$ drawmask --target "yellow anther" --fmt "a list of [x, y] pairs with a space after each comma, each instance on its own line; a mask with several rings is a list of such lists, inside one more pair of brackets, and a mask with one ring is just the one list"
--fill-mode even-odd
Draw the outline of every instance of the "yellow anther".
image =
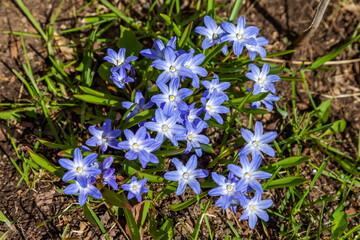
[[173, 72], [177, 69], [173, 66], [171, 66], [170, 69], [171, 72]]
[[78, 172], [82, 172], [83, 169], [80, 167], [78, 167], [77, 170]]
[[254, 146], [258, 146], [259, 144], [259, 142], [255, 142], [257, 141], [253, 142], [253, 144]]
[[170, 101], [174, 101], [175, 100], [175, 96], [171, 95], [170, 94], [169, 99]]
[[188, 173], [184, 173], [183, 176], [183, 177], [187, 179], [188, 177], [189, 179], [189, 174]]
[[229, 186], [231, 185], [227, 186], [227, 189], [228, 191], [232, 191], [233, 190], [233, 186]]
[[242, 36], [243, 35], [239, 33], [236, 35], [237, 39], [240, 39]]
[[137, 186], [133, 186], [133, 190], [137, 190], [139, 188]]
[[161, 127], [163, 128], [162, 129], [163, 131], [167, 131], [168, 129], [169, 128], [165, 125]]
[[250, 206], [251, 211], [252, 210], [255, 210], [255, 206]]
[[138, 148], [139, 146], [139, 144], [135, 143], [133, 145], [134, 148]]
[[122, 63], [122, 61], [121, 60], [117, 60], [117, 65], [121, 65]]
[[250, 178], [251, 176], [251, 174], [250, 173], [246, 173], [245, 176], [246, 178]]
[[107, 141], [107, 137], [103, 137], [102, 139], [103, 141]]
[[216, 34], [213, 34], [213, 38], [216, 39], [218, 38], [218, 34], [214, 33]]

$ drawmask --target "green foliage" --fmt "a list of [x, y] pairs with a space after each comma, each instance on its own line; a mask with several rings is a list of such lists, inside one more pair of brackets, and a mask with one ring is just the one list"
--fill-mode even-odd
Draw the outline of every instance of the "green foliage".
[[[151, 14], [157, 6], [157, 1], [152, 1], [146, 21], [139, 24], [126, 12], [133, 2], [126, 6], [123, 12], [106, 0], [98, 1], [99, 9], [107, 9], [111, 12], [88, 16], [83, 19], [88, 24], [79, 27], [58, 31], [61, 37], [84, 30], [89, 30], [89, 36], [79, 40], [76, 44], [70, 45], [74, 50], [76, 59], [69, 63], [63, 62], [62, 58], [54, 54], [54, 30], [62, 4], [51, 17], [49, 23], [43, 28], [21, 0], [14, 1], [38, 32], [33, 33], [6, 31], [7, 34], [13, 34], [21, 37], [25, 61], [20, 70], [13, 70], [14, 75], [19, 79], [31, 97], [31, 102], [0, 103], [4, 109], [0, 113], [0, 119], [19, 121], [23, 118], [29, 118], [49, 127], [54, 139], [53, 141], [41, 135], [33, 149], [27, 148], [27, 154], [19, 152], [14, 140], [10, 139], [18, 161], [10, 157], [10, 161], [21, 176], [19, 184], [23, 181], [30, 187], [34, 186], [40, 167], [60, 178], [64, 173], [62, 169], [38, 153], [39, 143], [48, 148], [61, 149], [60, 156], [71, 156], [72, 151], [80, 142], [84, 143], [86, 139], [81, 139], [88, 125], [105, 119], [104, 112], [108, 113], [108, 118], [115, 119], [115, 114], [121, 114], [116, 127], [123, 130], [131, 128], [155, 115], [153, 109], [144, 111], [129, 119], [125, 119], [131, 108], [126, 111], [121, 107], [121, 101], [133, 101], [136, 90], [149, 89], [148, 96], [159, 90], [151, 86], [159, 72], [149, 67], [150, 62], [142, 59], [137, 69], [144, 78], [122, 91], [110, 86], [106, 86], [104, 82], [110, 83], [110, 62], [94, 62], [95, 58], [102, 59], [104, 48], [111, 45], [127, 49], [127, 55], [139, 56], [140, 49], [149, 47], [148, 40], [158, 38], [165, 40], [177, 35], [179, 48], [199, 50], [200, 38], [194, 32], [194, 28], [201, 22], [201, 18], [207, 14], [219, 20], [216, 12], [221, 6], [216, 0], [196, 1], [195, 14], [185, 17], [181, 10], [181, 1], [175, 0], [164, 1], [157, 14]], [[270, 189], [285, 188], [284, 202], [279, 202], [270, 212], [287, 223], [279, 226], [279, 235], [288, 239], [299, 239], [306, 235], [305, 239], [321, 239], [322, 232], [331, 232], [332, 239], [353, 239], [360, 227], [349, 228], [349, 220], [360, 215], [347, 215], [344, 210], [350, 193], [356, 194], [355, 188], [360, 186], [358, 162], [360, 158], [355, 158], [332, 146], [335, 134], [342, 133], [346, 127], [346, 122], [342, 119], [330, 123], [333, 99], [325, 100], [317, 106], [314, 101], [305, 77], [306, 72], [319, 69], [327, 62], [333, 59], [348, 47], [360, 39], [360, 35], [354, 34], [354, 38], [336, 50], [319, 58], [306, 68], [302, 66], [296, 71], [282, 66], [272, 65], [272, 72], [276, 74], [286, 71], [287, 75], [282, 76], [282, 80], [292, 82], [292, 94], [291, 105], [276, 106], [276, 111], [282, 116], [277, 123], [281, 133], [274, 145], [278, 153], [278, 159], [269, 159], [270, 164], [261, 169], [273, 174], [272, 178], [263, 184], [264, 189]], [[231, 100], [223, 104], [233, 109], [222, 126], [211, 119], [208, 124], [221, 132], [217, 144], [201, 145], [202, 149], [210, 156], [208, 166], [212, 171], [218, 171], [217, 166], [230, 163], [238, 164], [237, 153], [245, 142], [239, 131], [240, 128], [251, 128], [253, 114], [268, 114], [266, 109], [250, 109], [247, 104], [265, 99], [269, 93], [254, 95], [244, 90], [246, 65], [252, 61], [243, 57], [234, 59], [231, 52], [226, 56], [219, 57], [226, 42], [204, 51], [206, 58], [202, 65], [210, 72], [216, 72], [222, 80], [231, 82], [232, 86], [228, 91]], [[166, 158], [182, 155], [185, 150], [184, 146], [175, 147], [165, 146], [160, 150], [154, 152], [160, 161], [159, 165], [146, 170], [140, 168], [137, 162], [127, 160], [122, 156], [114, 156], [115, 160], [121, 167], [117, 174], [129, 177], [134, 175], [140, 178], [147, 178], [151, 189], [146, 200], [142, 203], [140, 218], [136, 217], [135, 208], [122, 191], [116, 192], [105, 187], [101, 189], [103, 199], [110, 207], [119, 208], [117, 217], [125, 220], [129, 230], [131, 239], [142, 239], [145, 231], [154, 239], [172, 239], [178, 234], [175, 230], [176, 223], [171, 219], [158, 213], [157, 201], [176, 191], [176, 183], [169, 183], [162, 177]], [[207, 213], [214, 201], [204, 192], [181, 203], [167, 206], [172, 211], [181, 211], [196, 204], [200, 206], [199, 216], [192, 232], [186, 229], [188, 237], [199, 239], [206, 224], [210, 239], [216, 239]], [[38, 77], [33, 72], [26, 48], [24, 37], [41, 38], [48, 54], [49, 66], [43, 76]], [[336, 182], [336, 195], [329, 197], [327, 193], [320, 193], [310, 201], [310, 193], [315, 190], [321, 176], [329, 178]], [[93, 203], [92, 201], [83, 208], [85, 217], [108, 238], [108, 231], [94, 211]], [[297, 108], [297, 87], [303, 83], [311, 103], [311, 109], [303, 113]], [[230, 6], [229, 21], [235, 21], [242, 7], [243, 1], [237, 0]], [[225, 239], [243, 239], [237, 227], [226, 221], [232, 232]], [[104, 38], [104, 33], [119, 25], [120, 33], [118, 37], [111, 39]], [[338, 208], [331, 214], [330, 225], [324, 222], [324, 216], [329, 214], [330, 206], [335, 204]], [[268, 53], [268, 58], [290, 54], [295, 50], [287, 50], [282, 52]], [[316, 169], [315, 176], [302, 176], [303, 169]], [[249, 127], [238, 119], [238, 114], [248, 115]], [[216, 187], [215, 183], [208, 181], [201, 183], [202, 188]], [[336, 170], [326, 168], [329, 161], [342, 168]], [[201, 92], [195, 92], [193, 101], [198, 103], [201, 96]], [[0, 220], [11, 226], [4, 214], [0, 211]], [[64, 239], [70, 225], [66, 225], [62, 235]], [[160, 192], [154, 187], [159, 185], [165, 186]], [[321, 215], [314, 208], [322, 205]], [[75, 74], [67, 69], [76, 66]], [[70, 209], [53, 217], [57, 217], [76, 208]], [[256, 58], [254, 63], [262, 63], [261, 58]], [[316, 159], [317, 153], [325, 159]], [[158, 28], [159, 21], [165, 26]], [[39, 135], [46, 130], [41, 127]], [[6, 239], [6, 232], [0, 239]], [[106, 44], [97, 49], [98, 44]], [[304, 157], [304, 149], [309, 150]], [[203, 206], [200, 200], [206, 201]], [[86, 43], [81, 46], [78, 42]], [[29, 179], [33, 174], [34, 180]]]

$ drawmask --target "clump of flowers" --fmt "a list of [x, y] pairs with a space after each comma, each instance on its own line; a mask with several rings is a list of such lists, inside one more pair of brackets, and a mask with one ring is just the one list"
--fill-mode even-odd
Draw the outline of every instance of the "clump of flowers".
[[[207, 56], [202, 53], [197, 53], [192, 47], [187, 51], [183, 49], [177, 49], [177, 38], [173, 37], [166, 44], [161, 40], [156, 38], [153, 49], [144, 49], [140, 53], [143, 57], [152, 60], [148, 65], [158, 72], [157, 78], [143, 91], [133, 88], [132, 100], [122, 102], [121, 106], [129, 111], [123, 118], [124, 122], [138, 121], [129, 129], [112, 129], [110, 119], [106, 120], [101, 128], [90, 126], [89, 131], [93, 136], [84, 143], [88, 146], [82, 146], [87, 151], [99, 151], [102, 155], [110, 146], [119, 158], [120, 164], [127, 160], [139, 162], [142, 170], [160, 163], [164, 164], [163, 154], [160, 150], [179, 149], [185, 154], [192, 154], [184, 164], [177, 158], [172, 158], [171, 162], [175, 165], [176, 170], [167, 172], [163, 175], [164, 181], [177, 182], [176, 195], [184, 194], [188, 186], [197, 194], [201, 194], [201, 186], [198, 180], [208, 178], [209, 171], [197, 168], [199, 159], [211, 146], [216, 144], [209, 135], [214, 131], [213, 126], [224, 125], [229, 123], [225, 116], [231, 112], [232, 88], [232, 83], [222, 80], [220, 76], [211, 72], [202, 64]], [[244, 210], [241, 220], [249, 220], [250, 228], [254, 228], [258, 218], [268, 221], [269, 217], [265, 210], [274, 203], [270, 200], [262, 200], [263, 189], [259, 180], [271, 178], [270, 173], [259, 170], [264, 154], [274, 157], [276, 151], [269, 145], [277, 136], [276, 132], [264, 132], [262, 123], [258, 121], [255, 125], [254, 133], [247, 129], [241, 129], [241, 136], [247, 143], [238, 153], [241, 166], [230, 164], [226, 167], [229, 171], [227, 176], [217, 172], [211, 172], [212, 180], [218, 185], [207, 193], [213, 197], [218, 197], [215, 204], [223, 209], [231, 208], [235, 213], [240, 205]], [[266, 50], [262, 47], [268, 43], [266, 39], [258, 36], [259, 28], [247, 25], [244, 17], [239, 18], [236, 25], [225, 21], [219, 25], [209, 16], [204, 16], [205, 27], [199, 26], [195, 28], [195, 32], [206, 37], [200, 46], [205, 50], [220, 44], [224, 45], [222, 52], [226, 55], [233, 53], [237, 57], [243, 54], [245, 48], [251, 61], [258, 55], [262, 58], [266, 56]], [[70, 194], [79, 193], [79, 204], [84, 205], [89, 195], [97, 199], [102, 197], [101, 193], [94, 183], [107, 184], [116, 191], [118, 188], [115, 175], [118, 169], [110, 167], [114, 160], [112, 156], [106, 157], [103, 162], [99, 160], [97, 153], [92, 153], [83, 158], [80, 149], [74, 149], [74, 161], [66, 159], [59, 159], [60, 165], [69, 170], [63, 177], [64, 181], [72, 180], [76, 182], [67, 187], [64, 192]], [[281, 80], [277, 75], [270, 74], [270, 65], [264, 64], [261, 69], [254, 64], [249, 64], [250, 71], [245, 76], [254, 82], [254, 87], [243, 94], [257, 95], [266, 91], [269, 95], [250, 104], [251, 108], [259, 108], [263, 103], [268, 110], [273, 110], [273, 102], [280, 99], [274, 95], [276, 91], [274, 82]], [[121, 90], [128, 84], [130, 90], [132, 82], [143, 79], [135, 75], [137, 57], [133, 56], [126, 57], [126, 49], [122, 48], [117, 52], [108, 48], [108, 54], [104, 59], [113, 64], [110, 80]], [[149, 189], [146, 185], [149, 179], [145, 178], [139, 179], [134, 176], [129, 177], [120, 188], [128, 192], [128, 199], [136, 198], [140, 203]], [[137, 121], [138, 115], [145, 111], [154, 111], [154, 115]], [[247, 156], [251, 154], [251, 162]]]

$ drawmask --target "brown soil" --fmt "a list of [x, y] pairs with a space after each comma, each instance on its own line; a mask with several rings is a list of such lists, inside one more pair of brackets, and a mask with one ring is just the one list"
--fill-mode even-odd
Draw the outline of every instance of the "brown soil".
[[[30, 179], [36, 179], [30, 189], [23, 181], [19, 184], [20, 176], [10, 162], [10, 158], [21, 164], [10, 143], [9, 136], [13, 136], [20, 154], [25, 154], [25, 146], [34, 146], [39, 126], [45, 127], [45, 121], [40, 117], [36, 123], [32, 118], [25, 117], [22, 122], [0, 121], [0, 148], [1, 152], [0, 169], [0, 209], [10, 221], [13, 221], [12, 228], [0, 222], [0, 236], [10, 229], [9, 239], [59, 239], [68, 224], [67, 239], [102, 239], [101, 233], [84, 218], [81, 208], [50, 219], [55, 215], [75, 206], [76, 198], [59, 193], [58, 189], [64, 189], [66, 184], [42, 171], [38, 174], [29, 173]], [[344, 132], [336, 135], [336, 139], [345, 139], [341, 142], [332, 145], [351, 156], [356, 157], [360, 124], [360, 62], [347, 64], [340, 63], [330, 66], [331, 70], [321, 70], [307, 73], [307, 79], [314, 98], [317, 104], [329, 98], [334, 98], [332, 106], [331, 121], [342, 119], [346, 120], [348, 125]], [[247, 18], [248, 23], [262, 28], [261, 35], [266, 37], [271, 41], [267, 52], [273, 52], [291, 49], [290, 43], [297, 39], [302, 32], [309, 26], [315, 13], [318, 1], [288, 0], [279, 0], [265, 1], [249, 0], [241, 10], [241, 14]], [[351, 39], [360, 19], [360, 4], [356, 1], [340, 1], [332, 1], [316, 34], [306, 46], [297, 49], [295, 54], [283, 57], [294, 70], [300, 66], [290, 61], [312, 61], [321, 56], [334, 50]], [[0, 40], [0, 102], [24, 102], [32, 100], [22, 84], [12, 73], [11, 68], [21, 72], [21, 65], [25, 62], [21, 45], [20, 37], [8, 34], [2, 34]], [[161, 200], [155, 214], [165, 215], [176, 222], [175, 231], [178, 239], [187, 239], [188, 235], [180, 221], [190, 230], [195, 226], [200, 210], [199, 206], [195, 205], [178, 212], [173, 212], [167, 208], [167, 204], [175, 204], [193, 197], [193, 193], [187, 193], [179, 197], [173, 194]], [[37, 33], [12, 0], [2, 0], [0, 4], [0, 31], [9, 30]], [[212, 205], [207, 214], [216, 239], [222, 239], [231, 231], [225, 220], [230, 221], [243, 236], [249, 236], [250, 232], [244, 222], [237, 222], [231, 213]], [[81, 16], [74, 16], [74, 11], [84, 5], [88, 1], [66, 1], [61, 14], [56, 24], [57, 30], [82, 26], [81, 17], [95, 13], [96, 6], [91, 6], [84, 11]], [[25, 37], [28, 53], [35, 76], [41, 76], [48, 66], [47, 56], [42, 40], [38, 38]], [[26, 0], [25, 4], [43, 26], [48, 22], [52, 12], [55, 11], [60, 1]], [[118, 226], [124, 226], [123, 220], [119, 222], [109, 215], [106, 206], [97, 207], [96, 212], [105, 224], [105, 229], [111, 229], [109, 235], [115, 239], [125, 239], [123, 232]], [[254, 232], [253, 239], [287, 239], [278, 235], [280, 224], [286, 224], [283, 220], [273, 215], [265, 230], [261, 226]], [[337, 182], [322, 175], [309, 197], [316, 200], [320, 196], [334, 196], [339, 187]], [[303, 85], [298, 83], [298, 107], [300, 114], [312, 110]], [[360, 43], [356, 42], [333, 60], [346, 60], [360, 58]], [[280, 96], [290, 99], [291, 83], [283, 81], [277, 85]], [[273, 199], [278, 208], [283, 199], [285, 191], [281, 189], [269, 191], [268, 198]], [[357, 195], [351, 192], [345, 209], [350, 212], [359, 207]], [[280, 116], [266, 115], [262, 119], [269, 124], [267, 130], [273, 130], [280, 121]], [[131, 15], [140, 19], [144, 16], [142, 9], [148, 5], [136, 3], [130, 10]], [[40, 147], [39, 151], [50, 159], [56, 160], [56, 152]], [[60, 48], [56, 53], [62, 55], [64, 59], [70, 61], [74, 54]], [[310, 167], [304, 167], [302, 176], [311, 179], [315, 175]], [[326, 157], [320, 154], [313, 156], [311, 161], [318, 166]], [[218, 14], [226, 19], [229, 2], [217, 1], [226, 3]], [[87, 34], [85, 30], [83, 34], [67, 34], [66, 39], [76, 39]], [[209, 239], [205, 224], [203, 224], [200, 239]], [[327, 170], [340, 169], [339, 164], [330, 161]], [[336, 204], [325, 207], [330, 213], [336, 208]], [[302, 150], [304, 154], [310, 154], [311, 145]], [[350, 226], [360, 224], [359, 220], [352, 219]], [[51, 140], [51, 132], [43, 132], [47, 139]], [[290, 101], [284, 100], [279, 106], [290, 105]], [[312, 212], [320, 215], [320, 207]], [[182, 7], [189, 8], [186, 0]], [[325, 232], [324, 239], [329, 236]], [[330, 216], [323, 216], [328, 220]], [[119, 9], [123, 6], [120, 2]]]

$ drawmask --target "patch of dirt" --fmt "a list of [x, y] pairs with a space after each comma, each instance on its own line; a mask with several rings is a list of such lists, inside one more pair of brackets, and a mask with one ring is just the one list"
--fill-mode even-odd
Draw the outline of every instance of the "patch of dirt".
[[[21, 165], [9, 141], [9, 133], [14, 137], [20, 154], [24, 154], [24, 146], [33, 146], [37, 137], [35, 133], [40, 125], [45, 124], [42, 118], [37, 122], [25, 118], [22, 123], [0, 121], [0, 148], [1, 152], [0, 169], [0, 209], [13, 224], [8, 239], [59, 239], [66, 226], [70, 225], [67, 237], [78, 239], [102, 239], [101, 233], [85, 219], [82, 208], [51, 218], [75, 206], [76, 198], [59, 193], [57, 189], [64, 189], [65, 184], [43, 172], [36, 176], [29, 172], [30, 180], [37, 179], [31, 189], [22, 181], [19, 185], [20, 177], [10, 161], [10, 157]], [[345, 119], [348, 126], [344, 132], [336, 135], [336, 139], [345, 139], [340, 143], [333, 143], [334, 147], [351, 156], [357, 156], [358, 137], [360, 126], [360, 62], [346, 63], [342, 61], [360, 58], [360, 43], [356, 42], [334, 59], [339, 62], [330, 66], [331, 70], [321, 70], [305, 73], [316, 104], [333, 97], [330, 121]], [[248, 0], [241, 10], [241, 15], [246, 17], [248, 24], [255, 25], [261, 28], [260, 35], [269, 39], [270, 43], [267, 49], [269, 53], [291, 49], [291, 45], [311, 23], [319, 1], [285, 0], [262, 1]], [[313, 61], [317, 58], [336, 49], [350, 40], [360, 20], [360, 4], [355, 1], [332, 1], [318, 30], [307, 46], [298, 49], [295, 54], [280, 58], [286, 60], [285, 64], [295, 70], [300, 67], [293, 61]], [[32, 100], [22, 83], [11, 73], [11, 68], [23, 73], [21, 65], [25, 62], [20, 37], [4, 33], [0, 39], [0, 102], [25, 102]], [[271, 239], [277, 235], [282, 224], [287, 224], [284, 219], [272, 215], [266, 229], [260, 228], [250, 232], [245, 222], [238, 222], [231, 212], [222, 210], [215, 206], [211, 206], [207, 215], [216, 239], [221, 239], [228, 234], [232, 235], [231, 230], [225, 221], [229, 221], [242, 236], [249, 236], [252, 232], [255, 239]], [[170, 211], [167, 206], [185, 201], [193, 197], [194, 193], [187, 193], [181, 196], [169, 195], [159, 202], [159, 214], [169, 217], [176, 223], [175, 232], [178, 236], [189, 237], [184, 227], [191, 230], [195, 225], [201, 210], [198, 204], [177, 212]], [[0, 4], [0, 31], [21, 31], [37, 34], [34, 28], [11, 0], [2, 0]], [[28, 54], [35, 76], [40, 76], [49, 65], [43, 41], [39, 38], [25, 37]], [[57, 30], [81, 26], [81, 17], [73, 13], [87, 2], [85, 1], [65, 1], [65, 5], [56, 24]], [[59, 6], [60, 1], [26, 0], [25, 4], [43, 27], [49, 20], [50, 15]], [[338, 182], [322, 175], [307, 199], [311, 201], [323, 196], [334, 196], [339, 187]], [[118, 225], [124, 226], [124, 221], [117, 222], [108, 212], [105, 206], [99, 206], [95, 212], [106, 222], [105, 229], [111, 229], [109, 235], [114, 239], [126, 239]], [[303, 83], [297, 83], [299, 115], [312, 110]], [[282, 189], [268, 191], [268, 199], [274, 200], [276, 208], [281, 207], [286, 192]], [[145, 17], [144, 10], [149, 5], [144, 1], [139, 1], [131, 9], [132, 16], [140, 20]], [[291, 83], [284, 81], [277, 84], [278, 95], [291, 100]], [[281, 124], [281, 117], [276, 115], [266, 115], [262, 120], [268, 123], [267, 130], [273, 130]], [[350, 213], [359, 207], [356, 193], [351, 193], [346, 204], [346, 210]], [[304, 154], [312, 154], [311, 162], [318, 166], [326, 158], [320, 154], [314, 155], [310, 146], [305, 146], [309, 149], [303, 149]], [[217, 14], [227, 19], [233, 1], [216, 1], [225, 5]], [[63, 56], [63, 61], [71, 61], [74, 53], [69, 49], [59, 48], [56, 53]], [[83, 34], [66, 34], [64, 42], [59, 42], [60, 45], [76, 41], [82, 36], [86, 36], [86, 30]], [[311, 180], [315, 173], [309, 166], [304, 166], [303, 176]], [[55, 160], [56, 152], [41, 147], [38, 151]], [[209, 239], [205, 223], [203, 223], [199, 239]], [[330, 172], [340, 168], [338, 163], [330, 161], [326, 169]], [[97, 6], [90, 6], [81, 16], [93, 15]], [[335, 203], [325, 206], [324, 212], [332, 212], [337, 207]], [[3, 223], [0, 227], [0, 235], [11, 228]], [[188, 1], [184, 1], [182, 8], [191, 12]], [[309, 214], [321, 214], [321, 206]], [[349, 226], [355, 226], [360, 222], [352, 219]], [[284, 100], [279, 106], [290, 105], [290, 101]], [[124, 8], [122, 1], [117, 1], [119, 8]], [[324, 222], [329, 221], [330, 215], [325, 215]], [[306, 218], [307, 213], [303, 213], [298, 218]], [[277, 159], [266, 159], [268, 163]], [[323, 237], [328, 237], [330, 233], [324, 233]], [[111, 33], [116, 36], [118, 30]]]

